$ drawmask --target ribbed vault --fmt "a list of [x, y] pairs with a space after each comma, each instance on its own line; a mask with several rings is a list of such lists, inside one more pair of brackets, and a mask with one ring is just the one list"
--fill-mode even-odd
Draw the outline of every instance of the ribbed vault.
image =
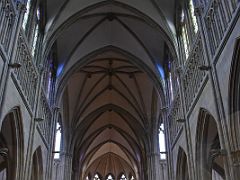
[[[122, 173], [127, 175], [132, 174], [137, 179], [147, 179], [147, 154], [157, 147], [152, 142], [153, 132], [157, 132], [158, 126], [162, 119], [160, 110], [164, 103], [165, 98], [164, 85], [164, 72], [169, 58], [176, 56], [174, 49], [174, 40], [169, 25], [161, 10], [154, 0], [150, 1], [144, 0], [140, 2], [135, 0], [125, 1], [107, 1], [95, 0], [89, 1], [61, 0], [57, 5], [55, 1], [49, 1], [49, 6], [55, 14], [48, 14], [48, 20], [45, 40], [45, 53], [46, 59], [49, 52], [53, 51], [58, 61], [58, 74], [56, 93], [57, 104], [61, 107], [63, 120], [64, 151], [73, 154], [72, 169], [74, 179], [84, 179], [89, 174], [100, 173], [103, 177], [110, 173], [116, 177]], [[162, 1], [165, 6], [167, 1]], [[169, 15], [168, 20], [173, 19]]]
[[[121, 172], [125, 171], [131, 174], [136, 174], [136, 178], [140, 175], [145, 157], [145, 153], [149, 147], [147, 134], [151, 127], [160, 119], [160, 115], [157, 109], [160, 109], [161, 105], [160, 97], [154, 85], [154, 82], [149, 78], [147, 74], [127, 60], [119, 58], [97, 58], [91, 61], [73, 74], [69, 79], [63, 94], [63, 106], [65, 119], [69, 120], [64, 122], [64, 126], [71, 130], [71, 140], [75, 158], [74, 167], [79, 168], [83, 178], [90, 173], [97, 172], [111, 173], [116, 175]], [[106, 161], [106, 153], [110, 163], [115, 163], [108, 166], [107, 170], [102, 169], [102, 165], [97, 165]], [[120, 167], [121, 162], [123, 167]]]

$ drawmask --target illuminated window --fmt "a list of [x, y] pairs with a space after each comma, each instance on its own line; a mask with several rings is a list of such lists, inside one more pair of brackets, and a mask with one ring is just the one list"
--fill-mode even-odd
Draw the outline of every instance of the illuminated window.
[[164, 128], [164, 124], [162, 123], [159, 129], [159, 142], [160, 156], [161, 159], [166, 159], [166, 154], [165, 139]]
[[26, 7], [26, 11], [24, 15], [22, 26], [23, 29], [26, 30], [26, 27], [29, 19], [30, 11], [31, 4], [31, 0], [28, 0]]
[[47, 99], [51, 100], [50, 99], [50, 95], [53, 82], [53, 78], [54, 78], [53, 76], [54, 66], [52, 61], [48, 62], [50, 63], [48, 69], [49, 70], [45, 72], [45, 82], [44, 87]]
[[60, 122], [57, 122], [56, 127], [55, 142], [55, 147], [54, 152], [55, 150], [54, 159], [59, 159], [60, 157], [61, 143], [62, 134], [61, 131], [61, 127], [59, 123]]
[[31, 52], [33, 57], [35, 56], [36, 52], [37, 43], [39, 38], [39, 30], [40, 16], [40, 10], [38, 7], [36, 14], [36, 23], [34, 31], [33, 39], [32, 44], [32, 52]]
[[194, 7], [193, 2], [194, 1], [190, 0], [189, 3], [190, 14], [193, 26], [194, 32], [197, 33], [198, 32], [198, 28], [197, 19], [194, 13]]
[[120, 178], [120, 180], [127, 180], [126, 176], [123, 174], [122, 174]]
[[96, 173], [93, 179], [94, 180], [100, 180], [100, 176], [97, 174]]
[[180, 36], [183, 55], [184, 55], [186, 60], [187, 60], [190, 54], [190, 50], [192, 45], [193, 45], [196, 35], [199, 29], [198, 26], [197, 19], [194, 12], [194, 7], [193, 0], [188, 0], [186, 4], [182, 7], [182, 13], [181, 11], [179, 22], [180, 20], [179, 32], [180, 32], [179, 36]]
[[189, 56], [189, 40], [187, 30], [186, 25], [183, 25], [182, 28], [182, 38], [184, 50], [186, 60]]
[[108, 175], [106, 180], [114, 180], [113, 176], [110, 174]]
[[33, 58], [35, 56], [37, 43], [39, 32], [39, 25], [37, 24], [35, 28], [33, 40], [32, 47], [32, 53], [31, 51]]

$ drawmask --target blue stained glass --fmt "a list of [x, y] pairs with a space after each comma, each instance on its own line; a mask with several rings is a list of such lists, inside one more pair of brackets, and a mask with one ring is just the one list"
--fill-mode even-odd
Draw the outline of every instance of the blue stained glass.
[[157, 65], [158, 70], [162, 79], [164, 80], [165, 78], [165, 74], [164, 70], [161, 65]]
[[57, 76], [58, 76], [62, 73], [64, 66], [64, 64], [60, 64], [58, 67], [57, 72]]

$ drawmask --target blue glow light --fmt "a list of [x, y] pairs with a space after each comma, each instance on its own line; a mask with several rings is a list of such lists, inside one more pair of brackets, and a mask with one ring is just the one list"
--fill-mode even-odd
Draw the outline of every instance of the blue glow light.
[[64, 64], [60, 64], [58, 67], [57, 72], [57, 76], [58, 76], [62, 73], [64, 66]]
[[161, 65], [157, 65], [158, 70], [162, 79], [164, 80], [165, 78], [165, 74], [164, 70]]

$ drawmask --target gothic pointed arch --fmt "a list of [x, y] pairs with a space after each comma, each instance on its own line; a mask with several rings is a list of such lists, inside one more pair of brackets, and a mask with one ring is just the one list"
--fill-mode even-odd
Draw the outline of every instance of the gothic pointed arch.
[[23, 137], [22, 122], [20, 110], [18, 107], [14, 107], [14, 108], [10, 110], [8, 114], [3, 118], [0, 134], [0, 156], [1, 176], [3, 179], [12, 180], [21, 180], [22, 176], [23, 168]]
[[230, 81], [229, 88], [229, 110], [230, 108], [229, 117], [229, 125], [228, 129], [230, 137], [230, 144], [233, 151], [240, 150], [240, 134], [239, 130], [240, 126], [239, 127], [240, 117], [240, 69], [240, 40], [239, 38], [236, 42], [235, 48], [234, 50], [232, 63], [231, 67], [230, 78], [229, 83]]
[[43, 180], [43, 169], [42, 156], [42, 152], [41, 147], [38, 147], [34, 152], [32, 158], [32, 167], [31, 176], [31, 180]]
[[183, 148], [179, 147], [178, 153], [177, 164], [177, 170], [176, 179], [179, 180], [189, 180], [189, 173], [187, 160], [187, 156]]
[[196, 138], [196, 163], [197, 175], [199, 180], [213, 180], [218, 179], [222, 180], [225, 179], [224, 160], [224, 154], [225, 154], [224, 150], [222, 150], [219, 137], [218, 129], [216, 121], [212, 115], [205, 109], [201, 108], [200, 111], [198, 119]]

